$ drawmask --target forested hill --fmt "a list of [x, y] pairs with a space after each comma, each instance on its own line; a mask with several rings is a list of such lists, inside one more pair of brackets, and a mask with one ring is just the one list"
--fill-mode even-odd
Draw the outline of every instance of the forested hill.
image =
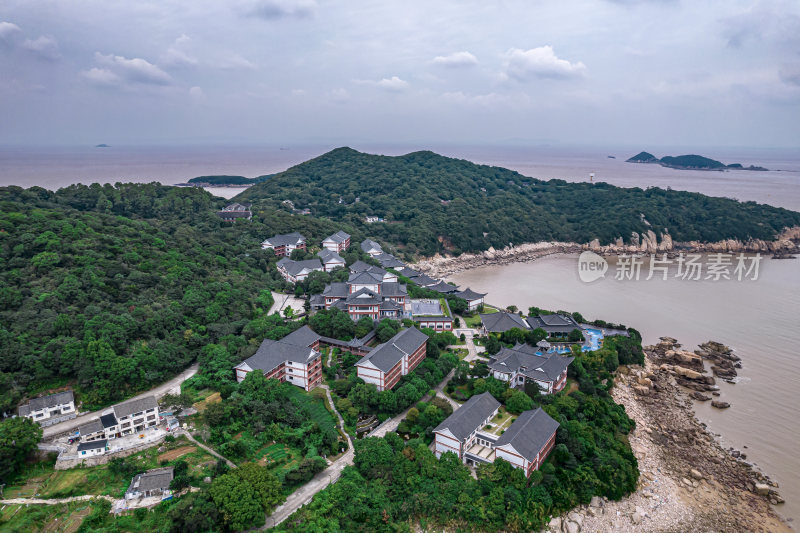
[[[562, 180], [543, 181], [526, 177], [514, 171], [441, 156], [431, 152], [418, 152], [396, 157], [365, 154], [348, 148], [339, 148], [281, 173], [241, 193], [234, 200], [254, 202], [254, 207], [278, 207], [283, 200], [291, 200], [296, 208], [310, 208], [313, 215], [347, 222], [412, 254], [431, 255], [445, 250], [453, 252], [478, 251], [514, 244], [554, 240], [586, 243], [597, 237], [603, 245], [651, 228], [659, 234], [666, 228], [676, 241], [695, 240], [709, 242], [730, 238], [746, 239], [750, 238], [771, 239], [785, 227], [800, 225], [800, 213], [765, 205], [678, 191], [658, 189], [622, 188], [603, 183], [568, 183]], [[382, 217], [387, 222], [362, 225], [366, 215]], [[642, 216], [652, 225], [645, 225]]]
[[13, 411], [21, 398], [65, 384], [75, 388], [86, 407], [112, 403], [171, 378], [204, 353], [202, 348], [211, 343], [232, 345], [232, 364], [225, 363], [220, 371], [229, 372], [236, 360], [237, 350], [262, 339], [253, 323], [272, 305], [268, 290], [286, 286], [276, 270], [274, 254], [260, 250], [259, 243], [269, 235], [299, 230], [315, 241], [343, 227], [337, 223], [263, 210], [252, 221], [234, 226], [223, 222], [213, 213], [227, 202], [199, 189], [167, 187], [156, 184], [71, 186], [55, 193], [39, 188], [0, 187], [0, 413]]

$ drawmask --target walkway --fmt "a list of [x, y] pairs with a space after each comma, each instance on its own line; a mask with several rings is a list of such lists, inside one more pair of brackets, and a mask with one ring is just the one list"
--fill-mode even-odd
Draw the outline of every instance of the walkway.
[[[200, 365], [196, 363], [189, 367], [172, 379], [148, 391], [127, 400], [125, 402], [150, 396], [155, 396], [157, 400], [162, 397], [180, 385], [185, 381], [196, 374]], [[70, 432], [95, 417], [99, 417], [104, 412], [108, 410], [111, 406], [97, 411], [82, 414], [76, 418], [50, 426], [43, 428], [43, 440], [55, 437], [63, 433]]]
[[118, 499], [105, 495], [84, 495], [74, 497], [51, 499], [22, 498], [2, 499], [0, 500], [0, 504], [8, 505], [23, 504], [21, 505], [34, 504], [38, 504], [51, 505], [62, 504], [77, 501], [85, 501], [95, 499], [104, 499], [112, 503], [116, 502]]
[[175, 434], [182, 435], [186, 436], [188, 439], [198, 446], [217, 458], [225, 461], [227, 465], [231, 468], [237, 468], [237, 465], [206, 445], [201, 443], [194, 438], [188, 431], [182, 429], [175, 431]]

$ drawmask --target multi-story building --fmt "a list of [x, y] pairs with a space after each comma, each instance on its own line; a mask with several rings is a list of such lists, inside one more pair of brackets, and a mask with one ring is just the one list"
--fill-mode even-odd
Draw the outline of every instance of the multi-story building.
[[323, 266], [319, 259], [315, 259], [296, 261], [284, 256], [282, 259], [277, 262], [276, 266], [282, 277], [291, 283], [296, 283], [305, 280], [312, 271], [323, 271]]
[[454, 453], [465, 463], [472, 466], [485, 463], [491, 463], [501, 458], [523, 471], [527, 477], [541, 466], [555, 444], [556, 434], [559, 424], [540, 408], [523, 412], [505, 429], [493, 424], [494, 418], [498, 413], [500, 404], [487, 392], [472, 397], [434, 430], [435, 439], [434, 450], [437, 458], [448, 451]]
[[555, 353], [525, 345], [518, 345], [511, 349], [503, 347], [497, 354], [490, 357], [488, 365], [491, 375], [497, 379], [508, 382], [511, 387], [523, 388], [526, 383], [535, 383], [544, 394], [551, 394], [562, 390], [566, 383], [568, 367], [575, 358], [561, 356]]
[[329, 284], [324, 290], [322, 294], [325, 310], [335, 307], [348, 313], [355, 322], [365, 316], [377, 320], [384, 318], [398, 319], [408, 315], [411, 311], [407, 307], [408, 297], [406, 285], [395, 282], [384, 282], [383, 277], [376, 273], [364, 271], [351, 274], [347, 282], [337, 282]]
[[26, 404], [18, 407], [18, 416], [29, 418], [43, 426], [49, 426], [67, 420], [75, 418], [77, 415], [74, 403], [74, 396], [72, 391], [64, 391], [46, 396], [32, 399]]
[[374, 383], [379, 391], [389, 390], [397, 383], [402, 376], [407, 374], [417, 366], [425, 358], [428, 336], [415, 328], [408, 328], [402, 330], [389, 340], [373, 349], [356, 363], [357, 375], [367, 383]]
[[336, 252], [326, 248], [322, 248], [317, 254], [321, 261], [325, 272], [330, 272], [336, 268], [344, 268], [346, 264], [345, 260]]
[[368, 264], [362, 261], [357, 261], [350, 266], [350, 270], [353, 274], [365, 272], [373, 276], [376, 280], [384, 282], [394, 283], [398, 281], [398, 276], [392, 272], [390, 272], [380, 267]]
[[159, 422], [159, 411], [158, 404], [154, 396], [147, 396], [116, 405], [99, 417], [82, 424], [78, 429], [81, 442], [88, 442], [112, 439], [141, 432], [148, 428], [157, 426]]
[[372, 257], [374, 257], [383, 253], [381, 246], [377, 242], [367, 239], [360, 244], [362, 251], [366, 253]]
[[299, 233], [295, 232], [293, 233], [273, 236], [267, 239], [262, 242], [262, 249], [273, 249], [278, 257], [286, 256], [290, 256], [295, 249], [306, 250], [306, 239]]
[[322, 247], [333, 252], [340, 253], [346, 250], [350, 244], [350, 235], [343, 231], [339, 231], [322, 240]]
[[308, 391], [320, 384], [322, 380], [322, 370], [321, 355], [319, 351], [320, 336], [314, 333], [308, 326], [304, 326], [278, 341], [267, 339], [263, 341], [255, 354], [233, 368], [238, 382], [243, 381], [248, 373], [254, 371], [260, 371], [269, 379], [276, 379], [293, 384]]
[[230, 222], [235, 222], [238, 220], [251, 220], [252, 216], [252, 213], [250, 209], [250, 204], [233, 203], [225, 207], [220, 211], [216, 213], [222, 220]]

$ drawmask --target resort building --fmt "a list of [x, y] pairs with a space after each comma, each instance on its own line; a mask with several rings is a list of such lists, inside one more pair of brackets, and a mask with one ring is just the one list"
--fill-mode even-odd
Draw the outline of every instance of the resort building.
[[102, 414], [99, 418], [95, 418], [79, 426], [78, 430], [81, 442], [91, 442], [101, 440], [109, 440], [143, 431], [147, 428], [157, 426], [159, 419], [159, 411], [158, 404], [154, 396], [148, 396], [116, 405], [110, 410]]
[[523, 318], [516, 314], [505, 312], [496, 312], [498, 313], [480, 314], [482, 325], [482, 332], [484, 336], [490, 333], [502, 333], [515, 328], [526, 330], [530, 329], [528, 324]]
[[320, 384], [322, 380], [320, 345], [320, 336], [313, 332], [308, 326], [304, 326], [278, 341], [267, 339], [263, 340], [255, 354], [233, 368], [237, 381], [242, 382], [248, 373], [254, 371], [260, 371], [269, 379], [276, 379], [293, 384], [308, 391]]
[[468, 310], [473, 311], [477, 310], [484, 305], [484, 298], [486, 295], [486, 293], [478, 293], [473, 291], [469, 288], [455, 293], [456, 297], [466, 300], [468, 304]]
[[571, 315], [551, 314], [549, 315], [541, 315], [534, 317], [528, 317], [527, 322], [531, 329], [541, 328], [546, 332], [549, 338], [566, 338], [573, 330], [577, 329], [582, 331], [584, 329]]
[[400, 331], [387, 342], [376, 347], [356, 363], [357, 375], [367, 383], [375, 384], [379, 391], [389, 390], [405, 375], [414, 369], [425, 358], [428, 336], [415, 328], [408, 328]]
[[42, 426], [49, 426], [67, 420], [75, 418], [77, 415], [74, 403], [74, 396], [72, 391], [65, 391], [33, 399], [26, 404], [18, 407], [18, 416], [29, 418]]
[[357, 273], [366, 272], [371, 275], [372, 275], [378, 280], [383, 282], [396, 283], [398, 280], [398, 276], [392, 272], [390, 272], [380, 267], [368, 264], [362, 261], [357, 261], [350, 266], [351, 273]]
[[566, 383], [568, 367], [575, 357], [566, 357], [527, 345], [517, 345], [513, 349], [503, 348], [496, 354], [490, 357], [488, 365], [491, 375], [496, 379], [508, 382], [510, 387], [524, 388], [525, 383], [535, 383], [543, 394], [552, 394], [563, 389]]
[[421, 274], [413, 279], [412, 280], [415, 284], [421, 287], [427, 287], [438, 284], [440, 280], [435, 279], [425, 274]]
[[284, 256], [288, 256], [296, 249], [306, 250], [306, 239], [299, 233], [295, 232], [293, 233], [273, 236], [263, 241], [261, 245], [263, 250], [270, 249], [274, 250], [275, 254], [280, 257]]
[[454, 453], [465, 463], [471, 466], [493, 462], [500, 457], [523, 471], [527, 477], [542, 464], [554, 446], [556, 434], [559, 424], [540, 408], [523, 412], [504, 430], [505, 420], [501, 426], [492, 423], [501, 405], [487, 392], [486, 392], [472, 397], [434, 430], [434, 451], [437, 458], [448, 451]]
[[222, 220], [230, 222], [235, 222], [238, 220], [251, 220], [252, 216], [252, 213], [250, 209], [250, 204], [232, 203], [216, 213]]
[[439, 281], [437, 284], [431, 285], [426, 288], [444, 294], [455, 294], [459, 290], [458, 286], [452, 285], [443, 281]]
[[278, 270], [282, 277], [291, 283], [296, 283], [305, 280], [312, 271], [323, 271], [323, 266], [319, 259], [314, 259], [299, 261], [295, 261], [284, 256], [276, 265]]
[[330, 272], [336, 268], [344, 268], [346, 264], [345, 260], [335, 251], [326, 248], [322, 248], [317, 254], [321, 261], [325, 272]]
[[133, 477], [131, 484], [125, 494], [125, 499], [127, 500], [159, 496], [167, 496], [171, 494], [169, 488], [174, 476], [174, 471], [173, 467], [166, 467], [151, 470]]
[[[379, 279], [372, 273], [364, 271], [352, 274], [347, 282], [335, 282], [326, 286], [322, 294], [325, 310], [335, 307], [348, 313], [355, 322], [366, 315], [375, 320], [386, 318], [398, 319], [407, 315], [407, 289], [406, 285], [393, 282], [385, 282]], [[314, 304], [319, 305], [318, 299]]]
[[383, 268], [401, 268], [406, 265], [404, 263], [391, 254], [382, 253], [377, 255], [373, 256], [376, 260], [378, 260]]
[[374, 257], [383, 253], [381, 246], [377, 242], [367, 239], [361, 243], [361, 247], [362, 251], [366, 253], [372, 257]]
[[416, 283], [415, 279], [422, 274], [417, 271], [410, 268], [404, 266], [396, 271], [401, 275], [405, 277]]
[[411, 315], [413, 320], [417, 323], [419, 328], [429, 328], [438, 331], [452, 331], [453, 327], [453, 318], [448, 304], [445, 298], [439, 299], [415, 299], [411, 300]]
[[107, 440], [96, 440], [94, 441], [80, 443], [77, 448], [78, 456], [82, 457], [90, 457], [105, 454], [108, 449]]
[[333, 252], [340, 253], [346, 250], [350, 244], [350, 238], [351, 236], [343, 231], [339, 231], [322, 240], [322, 247]]

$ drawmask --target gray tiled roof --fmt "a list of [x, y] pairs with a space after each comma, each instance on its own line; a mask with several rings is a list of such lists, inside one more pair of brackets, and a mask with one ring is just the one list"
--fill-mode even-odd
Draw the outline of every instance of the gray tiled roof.
[[81, 451], [93, 449], [97, 449], [101, 448], [105, 449], [108, 440], [102, 439], [104, 440], [98, 440], [84, 443], [80, 443], [78, 446], [77, 451]]
[[362, 272], [368, 270], [372, 266], [363, 261], [359, 260], [350, 265], [349, 270], [353, 273]]
[[295, 261], [288, 258], [282, 258], [277, 264], [277, 266], [285, 269], [288, 274], [292, 276], [297, 276], [305, 270], [322, 270], [323, 266], [319, 259], [312, 259], [300, 261]]
[[468, 301], [473, 301], [477, 300], [486, 296], [486, 293], [480, 293], [473, 291], [469, 288], [455, 293], [455, 297], [461, 298]]
[[154, 396], [147, 396], [142, 398], [133, 400], [114, 406], [114, 413], [117, 419], [121, 418], [128, 415], [133, 414], [157, 407], [157, 403]]
[[295, 245], [300, 243], [305, 242], [305, 238], [298, 232], [294, 232], [289, 234], [276, 235], [265, 240], [264, 243], [269, 244], [275, 247], [278, 246]]
[[440, 280], [435, 279], [425, 274], [423, 274], [412, 280], [417, 285], [426, 287], [427, 286], [437, 284]]
[[330, 240], [337, 243], [342, 243], [349, 239], [350, 235], [341, 230], [326, 238], [325, 241]]
[[349, 293], [349, 288], [347, 283], [341, 282], [335, 282], [326, 286], [323, 292], [323, 296], [341, 298], [346, 298]]
[[367, 355], [362, 358], [357, 364], [360, 365], [368, 361], [383, 372], [387, 372], [399, 362], [403, 356], [412, 354], [427, 342], [428, 336], [417, 329], [412, 327], [400, 331], [387, 342], [376, 347]]
[[115, 417], [113, 413], [108, 414], [102, 415], [101, 414], [100, 421], [104, 428], [112, 427], [118, 424], [118, 422]]
[[445, 294], [454, 293], [458, 291], [458, 287], [450, 284], [443, 281], [441, 281], [434, 285], [429, 286], [426, 288]]
[[472, 396], [469, 400], [456, 410], [438, 426], [433, 431], [440, 431], [449, 430], [458, 440], [463, 442], [474, 431], [480, 428], [483, 423], [494, 411], [500, 407], [500, 403], [488, 392]]
[[394, 297], [407, 296], [407, 285], [394, 282], [385, 282], [381, 284], [381, 295], [385, 297]]
[[541, 364], [534, 368], [526, 368], [523, 373], [528, 377], [540, 381], [548, 381], [555, 382], [558, 378], [568, 367], [574, 359], [574, 357], [567, 357], [555, 354], [553, 354], [548, 357], [542, 357], [538, 359], [544, 359]]
[[559, 424], [540, 408], [523, 412], [500, 437], [494, 446], [498, 447], [509, 444], [518, 452], [529, 461], [533, 461], [552, 435], [558, 429]]
[[288, 361], [307, 364], [320, 354], [306, 346], [302, 346], [289, 342], [277, 341], [269, 339], [264, 339], [255, 354], [244, 361], [252, 370], [260, 370], [268, 372]]
[[315, 332], [307, 325], [305, 325], [300, 328], [287, 335], [280, 340], [285, 343], [292, 344], [304, 347], [309, 347], [320, 339], [322, 337]]
[[81, 436], [84, 436], [96, 433], [104, 430], [102, 422], [98, 419], [93, 419], [77, 427], [78, 431]]
[[383, 300], [380, 295], [365, 288], [363, 288], [349, 295], [345, 300], [347, 304], [374, 305], [379, 305]]
[[519, 372], [530, 378], [544, 382], [555, 381], [574, 359], [573, 357], [565, 357], [554, 354], [546, 354], [542, 356], [535, 355], [535, 348], [525, 345], [519, 345], [513, 349], [503, 348], [495, 355], [491, 357], [488, 366], [491, 370], [500, 372], [509, 373]]
[[374, 275], [367, 271], [363, 271], [350, 274], [347, 284], [367, 284], [371, 285], [378, 284], [382, 282], [382, 275]]
[[335, 262], [340, 263], [344, 265], [345, 261], [339, 254], [326, 248], [322, 248], [317, 254], [319, 256], [323, 263]]
[[389, 299], [385, 299], [381, 302], [380, 309], [383, 310], [402, 310], [403, 306]]
[[74, 396], [72, 391], [64, 391], [30, 400], [28, 404], [19, 407], [19, 412], [20, 416], [25, 416], [31, 412], [38, 411], [42, 409], [54, 407], [58, 405], [70, 403], [74, 401]]
[[480, 316], [484, 327], [490, 332], [504, 332], [513, 328], [526, 329], [530, 329], [528, 325], [519, 315], [505, 312], [497, 312], [499, 313], [481, 314]]
[[163, 490], [169, 488], [170, 482], [172, 481], [174, 472], [173, 467], [167, 467], [147, 471], [145, 473], [136, 475], [132, 480], [127, 492], [143, 492], [157, 490]]
[[396, 271], [399, 273], [399, 274], [410, 279], [416, 278], [416, 277], [420, 276], [421, 273], [417, 271], [407, 267], [403, 267]]
[[371, 251], [382, 251], [382, 247], [376, 242], [370, 239], [365, 239], [361, 244], [361, 248], [364, 252], [368, 253]]
[[379, 261], [382, 267], [387, 268], [400, 268], [404, 266], [404, 263], [395, 257], [390, 254], [383, 253], [374, 257]]
[[570, 316], [554, 314], [550, 315], [541, 315], [534, 317], [528, 317], [527, 321], [531, 329], [542, 328], [547, 332], [568, 333], [575, 329], [584, 329]]

